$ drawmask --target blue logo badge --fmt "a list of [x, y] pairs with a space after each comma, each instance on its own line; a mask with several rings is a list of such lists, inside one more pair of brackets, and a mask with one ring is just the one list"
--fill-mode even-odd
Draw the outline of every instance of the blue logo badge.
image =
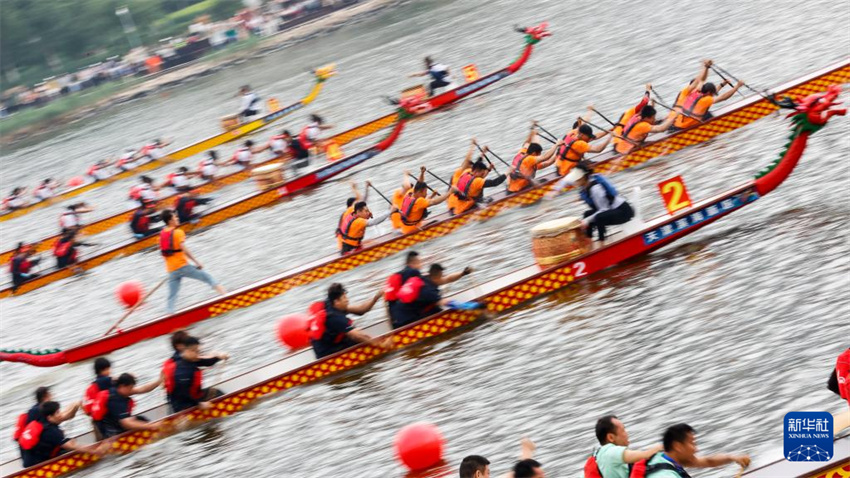
[[784, 451], [785, 459], [789, 461], [797, 461], [826, 462], [833, 458], [833, 416], [827, 412], [788, 412], [784, 418]]

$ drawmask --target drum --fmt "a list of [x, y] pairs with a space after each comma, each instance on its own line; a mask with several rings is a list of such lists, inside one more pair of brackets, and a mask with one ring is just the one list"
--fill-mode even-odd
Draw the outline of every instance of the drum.
[[549, 266], [563, 262], [590, 250], [592, 242], [581, 229], [581, 221], [573, 216], [549, 221], [538, 225], [531, 229], [532, 239], [532, 250], [538, 264], [542, 266]]
[[224, 116], [220, 118], [221, 126], [224, 131], [229, 131], [234, 129], [239, 126], [239, 114], [233, 114], [231, 115]]
[[261, 166], [254, 169], [251, 173], [252, 178], [253, 178], [258, 189], [262, 191], [279, 185], [283, 183], [283, 163], [273, 163], [267, 165]]

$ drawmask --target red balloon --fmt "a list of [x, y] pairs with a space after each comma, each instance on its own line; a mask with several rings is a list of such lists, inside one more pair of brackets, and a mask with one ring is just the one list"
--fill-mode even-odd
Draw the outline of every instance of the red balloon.
[[71, 178], [70, 178], [67, 183], [68, 186], [73, 187], [81, 186], [85, 182], [85, 178], [81, 176], [76, 176]]
[[310, 343], [309, 333], [310, 321], [310, 316], [302, 313], [297, 313], [284, 316], [280, 319], [277, 329], [277, 333], [279, 341], [292, 349], [299, 349], [308, 346]]
[[395, 438], [395, 448], [397, 456], [402, 463], [412, 471], [421, 470], [439, 464], [442, 460], [444, 441], [439, 429], [434, 424], [419, 422], [404, 426], [397, 434]]
[[116, 294], [121, 302], [128, 308], [135, 306], [140, 300], [143, 294], [143, 285], [137, 281], [127, 281], [120, 284], [116, 290]]

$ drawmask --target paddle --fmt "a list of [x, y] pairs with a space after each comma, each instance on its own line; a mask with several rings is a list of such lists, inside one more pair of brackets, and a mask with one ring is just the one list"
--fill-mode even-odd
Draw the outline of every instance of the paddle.
[[[753, 88], [746, 83], [740, 80], [726, 70], [715, 64], [712, 64], [711, 69], [720, 76], [725, 79], [723, 73], [733, 80], [737, 82], [741, 82], [746, 88], [762, 97], [764, 99], [774, 104], [777, 104], [776, 100], [771, 96], [768, 96], [761, 92]], [[738, 93], [741, 93], [743, 97], [743, 95], [739, 89]]]
[[591, 107], [590, 109], [604, 120], [614, 127], [618, 126], [618, 124], [612, 121], [603, 114], [594, 108]]
[[613, 133], [613, 130], [607, 130], [587, 120], [582, 120], [586, 123], [591, 126], [603, 131], [607, 131], [614, 137], [620, 139], [629, 143], [634, 146], [638, 146], [640, 144], [630, 139], [617, 134]]
[[[438, 176], [434, 173], [429, 170], [426, 170], [429, 174], [450, 188], [452, 187], [451, 184], [450, 184]], [[431, 188], [432, 192], [437, 192], [432, 189]]]
[[485, 151], [481, 146], [476, 143], [476, 147], [478, 148], [482, 155], [488, 162], [493, 168], [496, 173], [500, 174], [488, 157], [487, 152], [491, 153], [495, 157], [507, 167], [511, 169], [512, 165], [508, 163], [495, 153], [489, 150], [489, 149]]
[[[715, 68], [713, 64], [710, 68], [723, 79], [724, 82], [728, 84], [729, 84], [731, 88], [733, 86], [731, 81], [722, 73], [716, 68]], [[745, 95], [739, 90], [736, 92], [743, 97], [745, 97]]]
[[393, 204], [391, 200], [390, 200], [381, 192], [374, 186], [370, 183], [367, 185], [370, 187], [380, 196], [388, 203], [392, 206], [393, 206]]
[[550, 137], [546, 137], [541, 135], [545, 139], [549, 141], [553, 144], [557, 142], [557, 136], [553, 134], [547, 130], [542, 126], [538, 124], [535, 124], [537, 128], [544, 133]]
[[168, 277], [167, 275], [147, 293], [116, 322], [103, 336], [107, 336], [114, 330], [128, 317], [148, 298], [160, 287], [167, 281]]
[[667, 110], [690, 118], [701, 123], [705, 121], [690, 114], [680, 110], [676, 110], [673, 108], [665, 104], [661, 98], [653, 88], [652, 91], [656, 97], [656, 103], [658, 104]]

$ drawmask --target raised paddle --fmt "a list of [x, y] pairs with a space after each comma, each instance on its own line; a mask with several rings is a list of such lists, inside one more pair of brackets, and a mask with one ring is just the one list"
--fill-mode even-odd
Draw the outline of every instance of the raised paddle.
[[392, 206], [394, 204], [389, 199], [374, 186], [370, 183], [367, 185], [370, 187], [378, 194], [388, 203]]
[[438, 176], [434, 173], [429, 170], [426, 170], [429, 174], [450, 188], [452, 187], [451, 184], [450, 184]]
[[704, 123], [704, 120], [694, 116], [681, 110], [677, 110], [667, 105], [661, 100], [660, 96], [656, 94], [657, 97], [655, 102], [667, 110], [690, 118], [700, 123]]
[[114, 330], [127, 318], [148, 298], [160, 287], [168, 280], [168, 275], [158, 283], [146, 294], [132, 307], [104, 334], [104, 337], [108, 335]]
[[542, 126], [538, 124], [535, 126], [538, 128], [544, 133], [550, 137], [544, 137], [544, 139], [546, 139], [552, 143], [554, 143], [553, 144], [557, 142], [557, 136], [556, 136], [547, 130]]
[[[711, 69], [727, 83], [733, 88], [732, 82], [724, 75], [724, 73], [736, 81], [740, 81], [725, 70], [719, 67], [712, 64]], [[756, 93], [760, 95], [766, 99], [769, 99], [761, 93], [755, 90], [745, 83], [743, 83], [747, 88]], [[744, 97], [746, 96], [738, 89], [737, 93]]]
[[589, 121], [583, 120], [587, 124], [600, 130], [609, 132], [613, 137], [620, 139], [629, 143], [634, 146], [638, 146], [640, 144], [633, 141], [628, 138], [616, 134], [611, 130], [607, 130]]
[[[479, 150], [484, 158], [492, 165], [494, 164], [490, 160], [487, 155], [488, 152], [494, 156], [498, 160], [503, 163], [507, 167], [512, 167], [512, 165], [508, 163], [495, 153], [489, 150], [486, 151], [483, 149], [476, 142], [476, 146]], [[493, 170], [500, 174], [496, 169], [494, 165]]]
[[[616, 127], [618, 123], [615, 123], [608, 118], [603, 114], [594, 108], [590, 107], [591, 111], [592, 111], [598, 115], [612, 126]], [[582, 121], [586, 121], [584, 120], [582, 119]]]

